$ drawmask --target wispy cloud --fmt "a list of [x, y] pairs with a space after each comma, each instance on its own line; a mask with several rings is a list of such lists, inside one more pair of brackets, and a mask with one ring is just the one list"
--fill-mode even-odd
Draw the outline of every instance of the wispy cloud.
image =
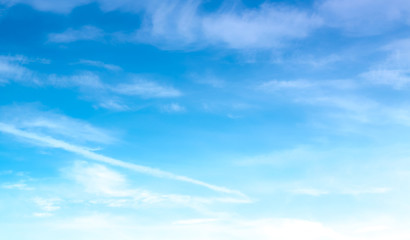
[[144, 98], [169, 98], [178, 97], [182, 95], [181, 91], [171, 86], [167, 86], [151, 80], [142, 79], [137, 77], [134, 77], [129, 81], [116, 84], [110, 84], [103, 82], [99, 76], [94, 73], [90, 72], [85, 72], [80, 74], [69, 76], [62, 76], [50, 75], [48, 80], [49, 84], [51, 84], [57, 87], [78, 87], [86, 91], [90, 90], [93, 91], [105, 92], [105, 93], [121, 95], [128, 96], [136, 96]]
[[141, 173], [149, 175], [156, 177], [169, 179], [186, 182], [204, 187], [218, 192], [236, 195], [237, 196], [245, 197], [245, 195], [238, 191], [215, 185], [207, 183], [202, 181], [168, 172], [158, 169], [126, 162], [112, 158], [108, 157], [104, 155], [93, 152], [83, 147], [71, 144], [48, 136], [43, 136], [16, 128], [15, 126], [3, 123], [0, 123], [0, 131], [21, 138], [34, 141], [45, 145], [53, 148], [57, 148], [65, 150], [93, 160], [106, 163], [115, 166], [121, 167]]
[[213, 13], [203, 13], [199, 11], [199, 1], [164, 3], [155, 8], [146, 9], [148, 13], [142, 29], [137, 30], [134, 41], [140, 42], [144, 42], [166, 48], [184, 48], [186, 47], [201, 48], [205, 46], [220, 46], [235, 49], [266, 49], [279, 47], [289, 40], [307, 37], [311, 32], [322, 24], [320, 18], [312, 14], [287, 7], [270, 4], [263, 4], [256, 9], [252, 10], [225, 6]]
[[93, 66], [97, 67], [102, 68], [113, 71], [117, 71], [121, 70], [121, 67], [117, 66], [118, 65], [103, 63], [105, 62], [91, 60], [81, 59], [79, 62], [79, 64], [81, 64]]
[[22, 65], [26, 62], [24, 57], [19, 56], [15, 57], [17, 56], [12, 57], [8, 56], [0, 56], [0, 82], [7, 83], [10, 81], [20, 82], [25, 83], [29, 83], [33, 82], [37, 84], [42, 84], [39, 80], [35, 75], [35, 73], [24, 66]]
[[48, 40], [49, 42], [62, 43], [68, 43], [77, 41], [94, 40], [102, 40], [104, 36], [104, 32], [100, 29], [96, 27], [92, 26], [84, 26], [81, 28], [76, 30], [70, 28], [65, 31], [61, 33], [55, 33], [49, 34]]
[[205, 17], [202, 24], [203, 24], [205, 38], [212, 43], [219, 43], [231, 48], [240, 49], [245, 48], [268, 48], [277, 47], [283, 45], [286, 40], [301, 38], [308, 36], [310, 32], [320, 26], [322, 22], [320, 18], [311, 14], [294, 9], [282, 7], [276, 5], [264, 4], [255, 10], [247, 10], [227, 12], [222, 11]]
[[101, 204], [113, 207], [134, 207], [143, 204], [154, 204], [158, 205], [169, 204], [195, 208], [199, 205], [210, 204], [217, 202], [232, 203], [249, 203], [250, 200], [234, 197], [198, 197], [190, 195], [185, 195], [169, 193], [158, 193], [145, 189], [143, 189], [130, 183], [124, 175], [114, 170], [99, 164], [89, 164], [85, 162], [76, 161], [74, 167], [63, 170], [67, 175], [83, 186], [87, 192], [95, 195], [98, 197], [92, 197], [90, 202], [94, 204]]
[[410, 83], [410, 71], [402, 69], [374, 69], [361, 74], [361, 78], [362, 77], [371, 84], [379, 85], [383, 85], [390, 86], [395, 89], [398, 90], [408, 87]]
[[159, 84], [155, 82], [145, 80], [135, 79], [132, 83], [123, 83], [115, 86], [111, 86], [110, 89], [112, 91], [124, 95], [137, 96], [149, 98], [177, 97], [181, 96], [181, 92], [173, 87], [165, 86]]
[[[282, 219], [278, 218], [254, 219], [231, 219], [219, 221], [212, 219], [199, 219], [181, 220], [174, 223], [171, 228], [167, 223], [152, 225], [154, 224], [136, 224], [137, 221], [131, 219], [117, 218], [114, 216], [95, 215], [91, 216], [85, 216], [54, 223], [49, 227], [62, 231], [66, 231], [87, 233], [88, 238], [93, 238], [100, 235], [86, 230], [91, 229], [101, 229], [104, 233], [102, 239], [111, 239], [115, 232], [115, 236], [132, 237], [137, 235], [147, 239], [161, 239], [166, 238], [172, 240], [199, 239], [203, 240], [208, 239], [222, 240], [245, 239], [251, 239], [255, 238], [263, 240], [274, 239], [291, 240], [304, 239], [308, 240], [325, 239], [340, 240], [355, 239], [346, 232], [339, 232], [319, 222], [300, 219]], [[202, 236], [197, 236], [199, 232]]]
[[297, 194], [305, 195], [318, 196], [330, 194], [329, 193], [328, 191], [312, 188], [298, 188], [296, 189], [292, 189], [291, 192]]
[[299, 188], [291, 189], [290, 192], [295, 194], [302, 195], [308, 195], [318, 197], [318, 196], [327, 195], [358, 195], [379, 194], [385, 194], [391, 191], [391, 189], [390, 188], [382, 187], [370, 187], [366, 188], [350, 187], [351, 188], [337, 189], [331, 189], [333, 190], [328, 189], [306, 188]]
[[41, 210], [49, 212], [55, 211], [60, 209], [60, 205], [59, 207], [58, 204], [62, 200], [58, 198], [45, 198], [37, 197], [33, 199], [34, 203], [36, 203], [41, 209]]
[[196, 74], [193, 73], [188, 75], [188, 77], [194, 81], [196, 83], [210, 86], [216, 88], [223, 88], [226, 84], [227, 86], [227, 82], [222, 79], [218, 77], [208, 73], [202, 74]]
[[179, 104], [175, 103], [171, 103], [171, 104], [162, 105], [161, 108], [162, 111], [172, 113], [179, 113], [184, 112], [186, 111], [185, 107], [184, 107]]
[[19, 182], [17, 183], [4, 183], [4, 184], [0, 186], [5, 189], [9, 189], [26, 190], [34, 190], [34, 188], [27, 185], [27, 184], [23, 182]]
[[[104, 108], [116, 111], [126, 111], [139, 109], [139, 107], [130, 106], [129, 101], [129, 97], [138, 97], [143, 99], [164, 98], [176, 98], [183, 95], [182, 91], [168, 84], [139, 76], [125, 74], [125, 80], [112, 83], [103, 80], [100, 75], [95, 72], [89, 71], [84, 71], [70, 75], [65, 75], [50, 73], [45, 74], [34, 71], [22, 65], [27, 62], [34, 61], [22, 56], [14, 57], [0, 56], [0, 84], [7, 84], [11, 82], [16, 82], [30, 86], [43, 87], [70, 88], [78, 90], [80, 94], [84, 95], [83, 98], [90, 101], [95, 102], [94, 106], [98, 108]], [[114, 71], [122, 69], [118, 66], [97, 61], [85, 60], [80, 60], [79, 63], [89, 65], [105, 68]]]
[[[137, 13], [143, 12], [144, 16], [141, 28], [137, 28], [133, 34], [117, 34], [106, 33], [102, 30], [93, 26], [84, 26], [78, 30], [70, 28], [61, 33], [54, 33], [49, 35], [49, 42], [66, 43], [84, 40], [102, 40], [108, 35], [122, 41], [152, 44], [162, 48], [184, 49], [189, 48], [201, 48], [209, 46], [218, 46], [233, 49], [268, 49], [286, 46], [290, 40], [308, 37], [311, 32], [323, 25], [321, 17], [314, 13], [288, 6], [276, 4], [263, 4], [254, 9], [247, 9], [234, 4], [226, 3], [216, 11], [212, 12], [202, 11], [201, 5], [203, 1], [144, 1], [140, 2], [120, 1], [115, 5], [106, 1], [97, 1], [104, 11], [118, 10]], [[27, 3], [41, 10], [63, 12], [69, 11], [73, 8], [90, 2], [86, 0], [63, 4], [59, 6], [49, 1], [31, 1]]]
[[0, 107], [0, 117], [1, 121], [6, 122], [22, 129], [40, 134], [51, 134], [65, 139], [78, 141], [81, 142], [104, 143], [111, 143], [116, 141], [112, 134], [100, 128], [95, 127], [81, 120], [71, 118], [60, 113], [53, 111], [42, 110], [38, 104], [29, 104], [25, 105], [15, 105]]
[[344, 1], [330, 0], [320, 2], [318, 9], [320, 15], [324, 17], [326, 24], [334, 27], [341, 28], [347, 33], [355, 35], [368, 35], [381, 34], [404, 24], [405, 25], [409, 23], [409, 19], [410, 5], [408, 1], [402, 0], [395, 0], [387, 2], [383, 0], [348, 0]]
[[296, 80], [272, 80], [261, 83], [257, 88], [257, 89], [268, 92], [283, 91], [306, 90], [350, 90], [358, 88], [360, 85], [353, 81], [348, 79], [340, 80], [326, 80], [298, 79]]
[[393, 41], [379, 49], [377, 49], [387, 55], [380, 61], [372, 65], [369, 70], [359, 75], [367, 83], [371, 85], [381, 85], [388, 86], [396, 90], [400, 90], [407, 89], [410, 83], [410, 71], [408, 70], [410, 66], [409, 62], [410, 58], [410, 39], [402, 39]]
[[41, 212], [36, 212], [32, 214], [36, 217], [48, 217], [53, 216], [53, 212], [60, 210], [61, 207], [59, 205], [62, 201], [61, 199], [57, 198], [49, 198], [35, 197], [33, 200], [33, 201], [37, 206]]
[[[255, 90], [264, 93], [288, 103], [303, 105], [314, 106], [319, 114], [322, 113], [322, 117], [333, 119], [332, 124], [342, 123], [351, 124], [357, 123], [382, 125], [397, 124], [408, 126], [406, 122], [409, 118], [410, 114], [407, 110], [407, 102], [397, 103], [393, 106], [385, 103], [376, 98], [368, 96], [364, 94], [371, 85], [387, 85], [398, 90], [407, 87], [407, 74], [404, 69], [400, 71], [387, 69], [380, 70], [371, 70], [361, 74], [354, 79], [336, 80], [294, 80], [288, 81], [274, 80], [263, 82], [256, 86]], [[316, 121], [319, 120], [315, 115]]]

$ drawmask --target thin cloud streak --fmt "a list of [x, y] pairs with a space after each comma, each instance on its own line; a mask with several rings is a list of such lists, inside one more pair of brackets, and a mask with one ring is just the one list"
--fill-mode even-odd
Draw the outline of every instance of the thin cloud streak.
[[184, 176], [178, 175], [172, 173], [149, 167], [126, 162], [102, 155], [91, 151], [84, 148], [80, 146], [73, 145], [63, 141], [46, 136], [42, 136], [15, 128], [14, 126], [0, 122], [0, 132], [7, 133], [15, 136], [20, 137], [27, 139], [36, 141], [40, 143], [45, 144], [51, 147], [56, 148], [62, 149], [85, 157], [93, 160], [106, 163], [115, 166], [117, 166], [132, 170], [141, 173], [161, 178], [166, 178], [190, 183], [204, 187], [214, 191], [224, 193], [236, 195], [247, 198], [244, 194], [236, 190], [229, 189], [224, 187], [218, 186]]

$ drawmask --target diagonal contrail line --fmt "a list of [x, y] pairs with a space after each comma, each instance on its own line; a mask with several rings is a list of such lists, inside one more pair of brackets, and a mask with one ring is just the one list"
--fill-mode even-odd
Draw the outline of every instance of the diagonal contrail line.
[[100, 154], [91, 151], [83, 147], [75, 145], [47, 136], [43, 136], [33, 133], [22, 130], [15, 127], [11, 125], [0, 122], [0, 132], [7, 133], [19, 137], [32, 140], [48, 145], [49, 147], [62, 149], [66, 151], [74, 153], [96, 161], [103, 162], [115, 166], [121, 167], [145, 174], [161, 178], [166, 178], [186, 182], [205, 187], [214, 191], [218, 192], [238, 195], [243, 197], [247, 197], [244, 194], [238, 191], [215, 185], [191, 178], [184, 176], [178, 175], [173, 173], [150, 167], [140, 165], [119, 160]]

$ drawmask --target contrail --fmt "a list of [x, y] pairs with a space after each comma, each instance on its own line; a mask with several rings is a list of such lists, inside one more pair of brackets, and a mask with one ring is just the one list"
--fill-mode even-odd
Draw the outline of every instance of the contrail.
[[102, 155], [91, 151], [83, 147], [75, 145], [50, 137], [37, 135], [37, 134], [18, 129], [11, 125], [0, 122], [0, 132], [6, 133], [27, 139], [34, 140], [41, 143], [48, 145], [49, 147], [62, 149], [85, 157], [89, 159], [106, 163], [115, 166], [117, 166], [132, 170], [141, 173], [161, 178], [166, 178], [186, 182], [205, 187], [214, 191], [219, 192], [238, 195], [242, 197], [246, 197], [243, 193], [223, 187], [210, 184], [202, 181], [179, 175], [169, 172], [154, 168], [149, 167], [126, 162]]

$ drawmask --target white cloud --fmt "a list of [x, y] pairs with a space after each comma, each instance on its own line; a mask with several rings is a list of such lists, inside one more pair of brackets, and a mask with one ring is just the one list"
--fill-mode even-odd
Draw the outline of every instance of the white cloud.
[[148, 13], [142, 29], [138, 30], [135, 36], [134, 40], [144, 42], [166, 48], [184, 48], [188, 47], [199, 48], [207, 46], [221, 46], [234, 49], [263, 49], [280, 47], [290, 40], [307, 37], [311, 32], [322, 24], [320, 18], [308, 13], [294, 9], [268, 4], [263, 4], [256, 9], [236, 9], [225, 7], [213, 13], [203, 13], [199, 11], [199, 1], [189, 1], [187, 2], [165, 3], [153, 8], [147, 10]]
[[87, 158], [93, 160], [124, 168], [144, 174], [150, 175], [156, 177], [168, 179], [185, 182], [204, 187], [217, 192], [229, 194], [241, 197], [246, 201], [247, 197], [241, 192], [224, 187], [215, 185], [191, 178], [158, 169], [126, 162], [105, 156], [91, 151], [86, 148], [68, 143], [48, 136], [39, 135], [34, 133], [19, 129], [12, 125], [3, 123], [0, 122], [0, 132], [6, 133], [24, 139], [28, 140], [54, 148], [62, 149], [66, 151], [74, 153]]
[[248, 240], [252, 239], [267, 240], [277, 239], [284, 240], [381, 240], [389, 239], [396, 240], [408, 240], [410, 233], [406, 224], [398, 221], [385, 221], [375, 222], [362, 219], [360, 224], [354, 224], [343, 222], [337, 225], [332, 225], [328, 222], [324, 223], [318, 221], [293, 218], [244, 219], [240, 217], [227, 219], [222, 219], [194, 224], [171, 224], [165, 221], [158, 221], [151, 223], [142, 217], [127, 217], [110, 214], [95, 213], [91, 214], [34, 222], [29, 225], [24, 225], [25, 232], [17, 231], [22, 228], [22, 223], [7, 225], [9, 231], [5, 231], [3, 236], [9, 239], [31, 239], [33, 235], [40, 239], [58, 239], [62, 240], [77, 239], [81, 240], [94, 239], [104, 240], [119, 239], [135, 239], [135, 235], [144, 240], [166, 239], [171, 240], [189, 240], [193, 239], [202, 240]]
[[68, 231], [80, 233], [89, 239], [93, 239], [98, 236], [99, 240], [112, 239], [114, 232], [116, 237], [121, 236], [125, 239], [132, 238], [139, 235], [142, 239], [151, 240], [158, 239], [181, 240], [190, 239], [207, 240], [211, 239], [218, 240], [244, 240], [255, 239], [266, 240], [270, 239], [293, 240], [301, 239], [310, 240], [339, 240], [356, 239], [341, 234], [319, 222], [297, 219], [255, 219], [243, 220], [241, 219], [218, 221], [200, 219], [196, 224], [191, 219], [188, 224], [175, 224], [169, 225], [164, 223], [150, 224], [139, 224], [135, 221], [131, 219], [100, 215], [94, 215], [92, 216], [86, 216], [53, 223], [48, 227], [62, 231]]
[[55, 112], [42, 110], [40, 106], [33, 104], [29, 105], [15, 105], [0, 107], [0, 117], [1, 121], [9, 123], [19, 128], [38, 133], [39, 134], [50, 134], [61, 137], [65, 139], [74, 140], [80, 142], [105, 143], [111, 143], [116, 141], [112, 134], [102, 129], [93, 126], [81, 120], [71, 118], [62, 114]]
[[223, 80], [217, 77], [210, 75], [204, 76], [196, 75], [192, 75], [189, 77], [193, 78], [194, 82], [198, 83], [199, 84], [208, 85], [215, 88], [221, 88], [225, 86], [226, 84], [227, 83]]
[[77, 41], [92, 40], [102, 40], [105, 34], [102, 30], [93, 26], [83, 26], [83, 27], [77, 30], [72, 29], [70, 28], [65, 31], [61, 33], [55, 33], [49, 34], [48, 39], [49, 42], [62, 43], [68, 43]]
[[[74, 88], [78, 90], [83, 94], [82, 98], [96, 103], [93, 107], [100, 108], [104, 108], [116, 111], [126, 111], [138, 109], [140, 107], [130, 106], [126, 97], [133, 96], [147, 99], [150, 98], [174, 98], [182, 96], [182, 92], [172, 86], [164, 84], [151, 80], [133, 76], [127, 77], [125, 81], [119, 81], [110, 84], [102, 80], [100, 76], [93, 72], [89, 71], [85, 71], [71, 75], [43, 74], [31, 70], [22, 65], [34, 61], [44, 63], [47, 61], [43, 59], [32, 59], [22, 56], [0, 56], [0, 85], [12, 81], [24, 84], [29, 84], [42, 87], [51, 86], [58, 88]], [[80, 63], [105, 68], [114, 71], [121, 70], [118, 66], [97, 61], [85, 60], [81, 60]]]
[[155, 82], [151, 81], [137, 79], [130, 83], [125, 83], [119, 84], [115, 86], [110, 87], [111, 91], [124, 95], [138, 96], [146, 98], [158, 98], [177, 97], [181, 96], [181, 92], [173, 87], [165, 86], [159, 84]]
[[374, 69], [376, 70], [371, 70], [361, 74], [361, 78], [362, 77], [367, 81], [372, 84], [379, 85], [386, 85], [398, 90], [402, 89], [406, 87], [410, 84], [410, 71], [406, 70], [398, 69], [378, 69], [380, 70]]
[[321, 25], [321, 19], [308, 13], [289, 8], [285, 8], [268, 4], [263, 4], [256, 10], [244, 10], [239, 12], [221, 12], [204, 17], [203, 24], [205, 38], [212, 43], [220, 43], [230, 48], [238, 49], [247, 48], [270, 48], [282, 45], [288, 40], [298, 38], [304, 38], [313, 30]]
[[66, 76], [48, 75], [48, 84], [58, 87], [77, 87], [88, 93], [103, 96], [104, 102], [99, 106], [106, 106], [109, 108], [113, 108], [117, 110], [122, 109], [127, 109], [126, 105], [120, 103], [119, 99], [116, 100], [116, 96], [136, 96], [144, 98], [170, 98], [179, 97], [182, 95], [181, 91], [171, 86], [164, 85], [154, 81], [135, 77], [130, 81], [126, 81], [115, 84], [109, 84], [102, 81], [99, 76], [91, 72], [83, 72], [83, 73], [70, 76]]
[[89, 202], [93, 204], [100, 204], [112, 207], [124, 207], [131, 208], [148, 204], [148, 205], [155, 204], [159, 206], [163, 205], [168, 207], [170, 203], [173, 205], [193, 208], [197, 208], [203, 205], [217, 203], [232, 203], [236, 204], [243, 203], [249, 203], [249, 200], [240, 198], [222, 197], [197, 197], [189, 195], [185, 195], [166, 193], [158, 193], [147, 190], [133, 184], [126, 178], [126, 176], [105, 166], [98, 164], [89, 164], [85, 162], [79, 162], [78, 160], [72, 168], [64, 169], [66, 175], [84, 187], [86, 192], [95, 195]]
[[94, 107], [98, 108], [100, 108], [99, 107], [115, 111], [129, 111], [133, 109], [127, 105], [120, 100], [113, 97], [108, 97], [110, 98], [104, 98], [99, 100], [97, 106]]
[[118, 71], [122, 68], [116, 65], [104, 63], [105, 62], [90, 60], [82, 59], [78, 62], [81, 64], [93, 66], [107, 69], [108, 70], [114, 71]]
[[36, 212], [32, 214], [34, 215], [33, 216], [41, 218], [45, 217], [49, 217], [53, 216], [53, 214], [49, 212]]
[[33, 199], [34, 203], [43, 211], [47, 212], [51, 212], [59, 210], [61, 207], [57, 205], [62, 201], [60, 198], [45, 198], [37, 197]]
[[89, 89], [98, 90], [105, 90], [108, 86], [102, 82], [99, 76], [94, 73], [90, 72], [84, 72], [82, 73], [70, 76], [58, 76], [54, 74], [51, 74], [47, 76], [47, 84], [50, 85], [57, 87], [78, 87], [85, 90]]
[[118, 173], [102, 165], [94, 164], [88, 164], [85, 162], [76, 162], [74, 166], [67, 174], [77, 182], [83, 185], [88, 192], [109, 196], [116, 197], [120, 197], [129, 196], [131, 193], [127, 190], [126, 181], [125, 177]]
[[369, 70], [359, 75], [364, 80], [369, 84], [376, 85], [382, 85], [391, 87], [396, 90], [400, 90], [405, 89], [409, 86], [410, 80], [410, 71], [408, 70], [410, 66], [410, 39], [399, 39], [401, 40], [396, 40], [386, 45], [379, 50], [386, 52], [387, 56], [380, 62], [371, 66]]
[[391, 191], [391, 189], [390, 188], [382, 187], [370, 187], [366, 188], [350, 187], [351, 188], [345, 187], [333, 187], [333, 189], [326, 189], [326, 190], [314, 188], [299, 188], [291, 189], [290, 192], [295, 194], [302, 195], [320, 196], [325, 195], [358, 195], [379, 194], [385, 194]]
[[125, 37], [132, 41], [143, 42], [163, 47], [168, 47], [172, 48], [179, 47], [184, 47], [188, 45], [196, 43], [201, 32], [200, 19], [198, 15], [198, 7], [201, 1], [155, 1], [145, 6], [146, 15], [141, 29], [137, 30], [134, 36], [127, 36]]
[[9, 189], [26, 190], [34, 190], [34, 188], [33, 187], [29, 187], [26, 183], [20, 182], [16, 183], [6, 183], [0, 186], [5, 189]]
[[183, 225], [200, 224], [212, 222], [218, 221], [218, 219], [212, 218], [200, 218], [196, 219], [188, 219], [175, 221], [173, 224], [182, 225]]
[[256, 89], [267, 92], [284, 91], [300, 91], [300, 90], [304, 91], [309, 89], [310, 91], [315, 90], [349, 90], [357, 88], [358, 84], [353, 81], [347, 79], [341, 80], [315, 80], [300, 79], [296, 80], [272, 80], [261, 83]]
[[318, 196], [330, 194], [329, 193], [328, 191], [312, 188], [298, 188], [296, 189], [291, 190], [292, 193], [304, 195]]
[[[143, 13], [143, 20], [142, 27], [136, 30], [134, 34], [106, 34], [102, 30], [92, 26], [85, 26], [80, 29], [68, 29], [62, 33], [54, 33], [49, 35], [49, 42], [65, 43], [82, 40], [102, 40], [105, 35], [115, 36], [124, 41], [141, 42], [155, 45], [164, 48], [200, 48], [208, 46], [221, 46], [234, 49], [266, 49], [280, 47], [286, 44], [293, 39], [305, 38], [314, 30], [323, 25], [320, 17], [312, 13], [283, 5], [263, 4], [254, 9], [239, 8], [234, 4], [225, 3], [223, 7], [211, 13], [201, 11], [201, 4], [204, 2], [199, 0], [185, 1], [134, 1], [122, 0], [115, 3], [103, 0], [97, 1], [104, 11], [118, 10], [136, 13]], [[66, 13], [75, 7], [91, 2], [90, 0], [62, 1], [59, 5], [49, 0], [35, 0], [27, 1], [21, 0], [8, 3], [24, 2], [31, 5], [40, 10]]]
[[39, 80], [38, 80], [33, 72], [21, 64], [23, 64], [23, 59], [18, 59], [7, 56], [0, 56], [0, 82], [6, 83], [10, 81], [13, 81], [25, 83], [35, 82], [36, 84], [40, 84]]
[[23, 3], [28, 4], [39, 10], [44, 11], [50, 11], [60, 13], [68, 13], [74, 8], [78, 6], [86, 4], [92, 2], [91, 0], [64, 0], [57, 2], [49, 0], [2, 0], [1, 3], [4, 4], [11, 6], [18, 3]]
[[173, 113], [177, 113], [184, 112], [186, 111], [185, 107], [182, 106], [176, 103], [170, 103], [172, 104], [163, 105], [161, 106], [161, 110], [165, 112]]
[[387, 193], [392, 190], [391, 189], [386, 187], [377, 187], [363, 188], [359, 188], [355, 187], [357, 188], [353, 188], [345, 190], [342, 191], [342, 194], [354, 195], [371, 194], [383, 194]]
[[320, 15], [324, 17], [326, 24], [334, 27], [341, 28], [349, 34], [360, 35], [365, 35], [380, 34], [401, 25], [410, 23], [409, 12], [410, 14], [410, 3], [406, 0], [394, 0], [390, 1], [380, 0], [346, 0], [342, 1], [334, 0], [326, 0], [319, 4], [318, 10]]
[[320, 151], [314, 150], [308, 147], [303, 146], [299, 146], [291, 149], [280, 150], [265, 154], [262, 154], [250, 157], [247, 157], [240, 160], [236, 161], [237, 164], [245, 166], [256, 165], [269, 165], [274, 166], [295, 165], [299, 165], [305, 162], [311, 162], [320, 160], [326, 157], [330, 153], [325, 153]]
[[310, 81], [302, 80], [284, 81], [273, 80], [262, 83], [258, 88], [264, 91], [273, 91], [285, 89], [303, 89], [315, 87], [316, 85], [315, 83]]
[[48, 59], [42, 58], [29, 58], [23, 55], [1, 55], [0, 57], [0, 61], [3, 61], [17, 63], [21, 64], [36, 63], [45, 64], [49, 64], [52, 62]]

